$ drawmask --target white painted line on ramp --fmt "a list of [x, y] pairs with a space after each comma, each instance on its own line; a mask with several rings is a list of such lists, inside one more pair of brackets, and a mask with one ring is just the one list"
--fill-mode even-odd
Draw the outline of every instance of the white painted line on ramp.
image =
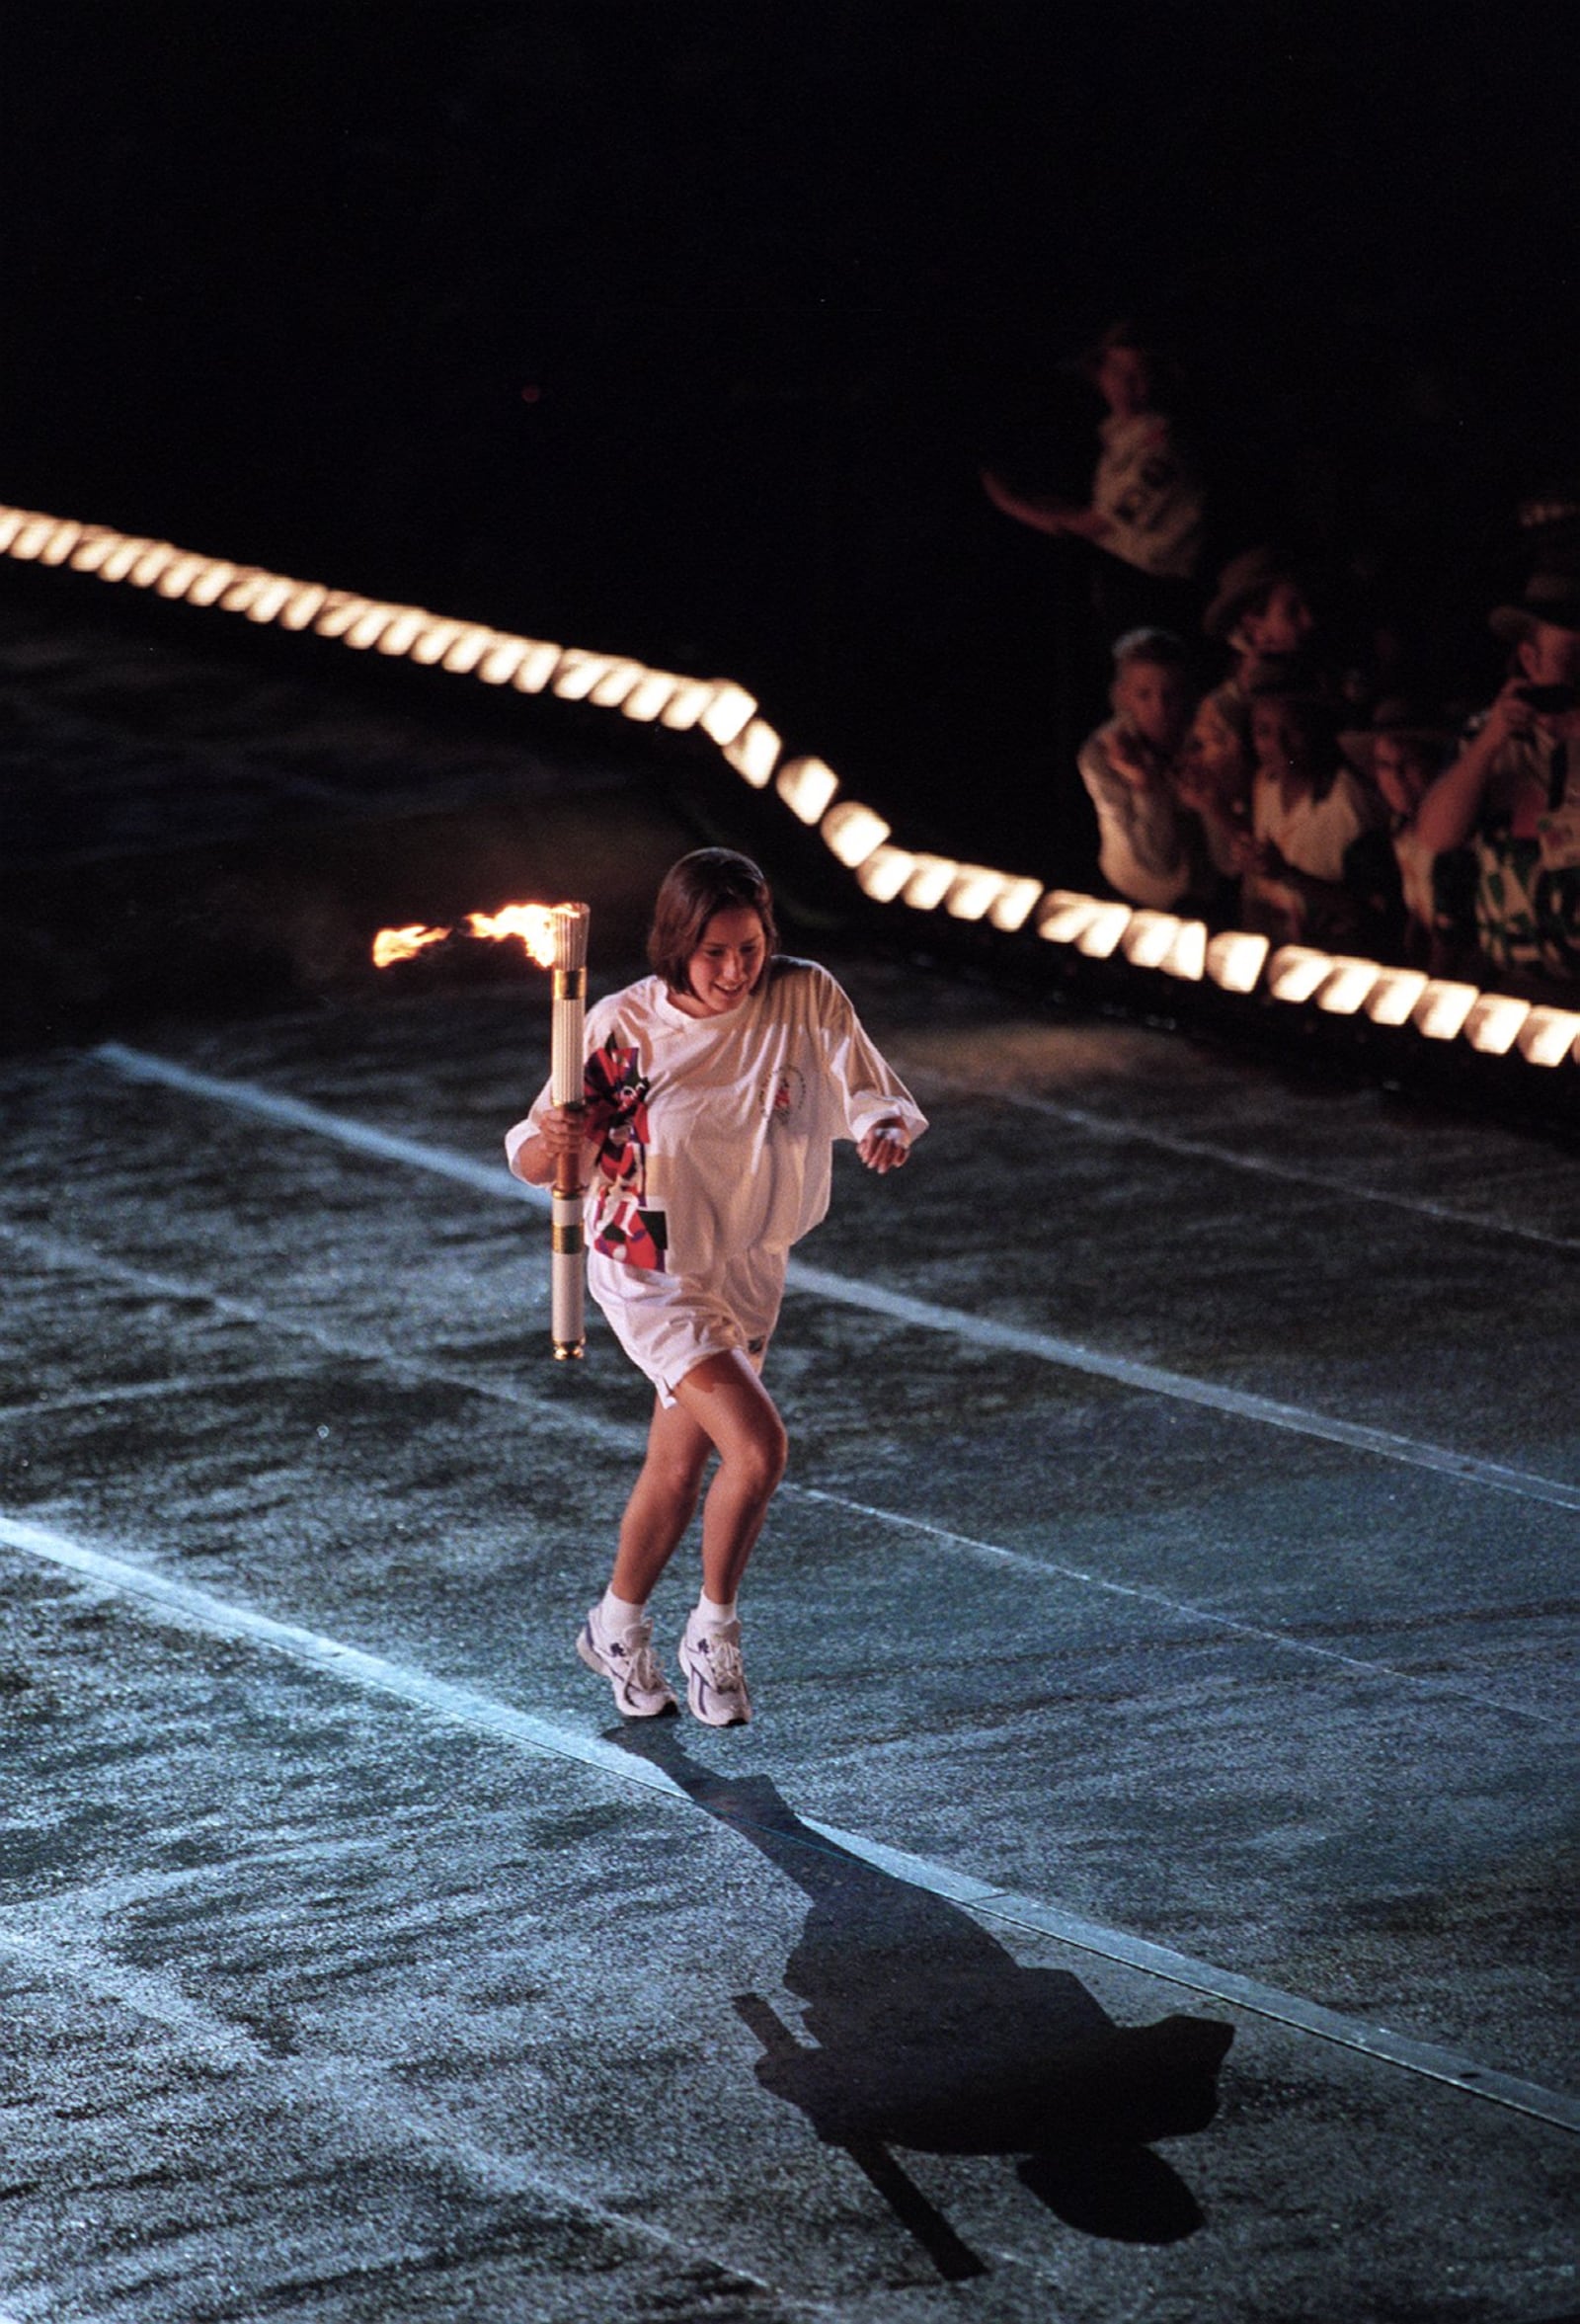
[[[0, 1405], [0, 1426], [46, 1415], [113, 1407], [194, 1394], [212, 1395], [219, 1389], [278, 1387], [282, 1373], [277, 1369], [267, 1372], [236, 1372], [217, 1377], [212, 1374], [178, 1375], [137, 1382], [42, 1394], [25, 1401]], [[15, 1241], [10, 1230], [0, 1224], [0, 1237]]]
[[[914, 1298], [791, 1259], [787, 1281], [792, 1290], [994, 1350], [1027, 1356], [1037, 1361], [1450, 1477], [1454, 1480], [1565, 1508], [1580, 1510], [1580, 1484], [1544, 1477], [1152, 1365], [1091, 1349], [1075, 1341]], [[491, 1195], [548, 1203], [546, 1195], [510, 1176], [502, 1161], [496, 1169], [427, 1144], [382, 1133], [293, 1098], [278, 1096], [252, 1083], [209, 1077], [117, 1043], [108, 1043], [89, 1054], [131, 1079], [155, 1082], [457, 1180]]]
[[1202, 1140], [913, 1063], [908, 1065], [899, 1052], [891, 1052], [907, 1083], [1001, 1104], [1064, 1122], [1109, 1142], [1148, 1145], [1185, 1159], [1203, 1160], [1239, 1170], [1417, 1215], [1435, 1222], [1534, 1243], [1543, 1247], [1580, 1252], [1580, 1238], [1567, 1237], [1427, 1198], [1370, 1186], [1341, 1175]]
[[[1031, 1928], [1084, 1951], [1569, 2130], [1580, 2130], [1580, 2099], [1489, 2068], [1453, 2049], [1398, 2034], [1031, 1897], [1023, 1896], [938, 1863], [809, 1818], [803, 1820], [832, 1845], [890, 1876], [1006, 1924]], [[660, 1768], [596, 1736], [566, 1728], [448, 1681], [216, 1596], [127, 1560], [95, 1549], [29, 1521], [0, 1516], [0, 1544], [105, 1587], [157, 1605], [209, 1635], [267, 1647], [366, 1691], [381, 1694], [521, 1749], [579, 1763], [603, 1775], [683, 1801], [684, 1789]]]
[[90, 1054], [130, 1080], [155, 1083], [333, 1141], [352, 1150], [444, 1177], [489, 1195], [522, 1201], [547, 1212], [552, 1207], [549, 1193], [511, 1176], [503, 1159], [492, 1166], [459, 1154], [381, 1131], [297, 1098], [265, 1089], [256, 1083], [204, 1075], [156, 1056], [113, 1042], [100, 1045]]
[[[171, 1979], [125, 1969], [96, 1954], [89, 1959], [53, 1929], [46, 1938], [0, 1925], [0, 1951], [27, 1963], [37, 1975], [115, 2002], [134, 2015], [166, 2027], [215, 2069], [266, 2074], [282, 2094], [284, 2113], [325, 2100], [344, 2117], [371, 2124], [397, 2146], [411, 2144], [441, 2155], [494, 2197], [523, 2196], [717, 2270], [727, 2281], [773, 2293], [795, 2312], [830, 2317], [836, 2312], [822, 2302], [796, 2296], [700, 2244], [674, 2235], [632, 2213], [613, 2208], [583, 2189], [539, 2169], [524, 2154], [503, 2151], [462, 2130], [442, 2107], [429, 2105], [388, 2071], [342, 2054], [276, 2056], [240, 2029], [194, 2006]], [[367, 2278], [407, 2262], [412, 2255], [396, 2249], [384, 2257], [363, 2254], [356, 2260], [357, 2273]], [[1, 2310], [0, 2324], [21, 2324]]]
[[37, 1974], [45, 1977], [65, 1976], [78, 1986], [89, 1985], [96, 1995], [116, 2002], [134, 2015], [164, 2026], [215, 2067], [238, 2068], [257, 2065], [265, 2054], [253, 2039], [238, 2028], [229, 2027], [194, 2007], [173, 1983], [97, 1956], [89, 1968], [74, 1960], [58, 1935], [28, 1932], [0, 1923], [0, 1952], [23, 1962]]
[[1299, 1654], [1329, 1662], [1352, 1672], [1374, 1678], [1384, 1677], [1568, 1732], [1571, 1721], [1488, 1695], [1438, 1674], [1407, 1671], [1391, 1664], [1350, 1654], [1279, 1629], [1247, 1622], [1191, 1601], [1183, 1601], [1151, 1585], [1125, 1581], [956, 1531], [916, 1517], [860, 1502], [823, 1488], [785, 1483], [778, 1488], [898, 1529], [917, 1533], [988, 1562], [1048, 1580], [1065, 1579]]
[[1580, 1484], [1544, 1478], [1365, 1424], [1351, 1422], [1146, 1363], [1089, 1349], [1079, 1342], [979, 1317], [793, 1261], [789, 1278], [792, 1287], [915, 1327], [944, 1332], [978, 1345], [1015, 1353], [1108, 1381], [1431, 1471], [1457, 1480], [1580, 1511]]
[[[587, 1408], [553, 1404], [519, 1387], [366, 1336], [338, 1332], [218, 1292], [199, 1280], [153, 1272], [41, 1230], [0, 1223], [0, 1242], [30, 1251], [50, 1265], [76, 1270], [244, 1321], [264, 1331], [299, 1341], [336, 1358], [385, 1368], [404, 1378], [449, 1387], [529, 1414], [538, 1426], [559, 1427], [639, 1459], [647, 1444], [646, 1428], [612, 1421]], [[1156, 1605], [1159, 1610], [1417, 1689], [1543, 1724], [1566, 1727], [1566, 1722], [1435, 1673], [1419, 1673], [1372, 1658], [1348, 1655], [1280, 1630], [1254, 1625], [1152, 1588], [1118, 1580], [788, 1479], [779, 1486], [779, 1495], [822, 1503], [1048, 1581], [1065, 1580]], [[141, 1400], [198, 1391], [210, 1396], [235, 1384], [252, 1385], [273, 1376], [249, 1374], [190, 1381], [179, 1377], [126, 1388], [125, 1398]], [[37, 1404], [0, 1408], [0, 1422], [115, 1402], [115, 1393], [82, 1392]]]

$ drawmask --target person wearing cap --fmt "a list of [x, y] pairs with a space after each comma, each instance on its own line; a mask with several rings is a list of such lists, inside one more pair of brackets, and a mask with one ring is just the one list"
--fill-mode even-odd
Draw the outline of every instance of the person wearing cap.
[[1100, 577], [1098, 594], [1110, 615], [1141, 621], [1175, 617], [1197, 570], [1203, 543], [1205, 497], [1201, 481], [1173, 421], [1157, 404], [1163, 362], [1155, 347], [1129, 324], [1116, 324], [1104, 333], [1088, 361], [1090, 375], [1108, 410], [1099, 426], [1100, 451], [1087, 504], [1019, 492], [994, 471], [983, 470], [984, 489], [1000, 511], [1043, 532], [1084, 541], [1116, 563], [1115, 584], [1128, 572], [1133, 586], [1117, 590]]
[[1506, 985], [1569, 989], [1580, 983], [1580, 575], [1539, 571], [1529, 579], [1519, 603], [1497, 606], [1488, 619], [1494, 634], [1513, 647], [1513, 672], [1489, 707], [1471, 727], [1458, 757], [1426, 792], [1415, 820], [1421, 843], [1439, 854], [1469, 845], [1475, 857], [1474, 922], [1478, 951]]
[[1468, 922], [1467, 855], [1462, 848], [1441, 855], [1421, 840], [1417, 821], [1421, 802], [1442, 768], [1455, 737], [1451, 724], [1427, 706], [1400, 696], [1381, 701], [1367, 726], [1341, 732], [1337, 741], [1347, 762], [1378, 795], [1386, 813], [1389, 837], [1398, 873], [1402, 914], [1398, 950], [1405, 963], [1445, 974], [1454, 966], [1459, 938]]
[[1203, 632], [1228, 649], [1232, 666], [1221, 688], [1247, 702], [1252, 680], [1264, 664], [1276, 669], [1302, 658], [1310, 661], [1319, 626], [1306, 574], [1299, 560], [1283, 550], [1264, 544], [1244, 550], [1221, 569], [1215, 595], [1202, 619]]

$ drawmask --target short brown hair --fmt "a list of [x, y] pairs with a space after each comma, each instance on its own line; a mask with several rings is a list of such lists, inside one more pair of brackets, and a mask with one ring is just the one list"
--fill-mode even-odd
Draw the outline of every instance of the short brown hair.
[[671, 867], [659, 889], [648, 943], [649, 963], [671, 991], [690, 995], [689, 962], [701, 944], [708, 922], [720, 911], [749, 908], [756, 913], [763, 928], [765, 961], [778, 949], [770, 890], [763, 873], [749, 857], [726, 848], [707, 847], [693, 851]]
[[1136, 663], [1182, 670], [1188, 665], [1189, 653], [1184, 641], [1176, 634], [1163, 628], [1145, 626], [1128, 630], [1113, 641], [1111, 652], [1117, 676]]

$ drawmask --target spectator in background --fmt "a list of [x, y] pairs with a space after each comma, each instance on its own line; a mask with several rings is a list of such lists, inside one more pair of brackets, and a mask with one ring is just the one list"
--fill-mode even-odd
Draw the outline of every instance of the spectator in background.
[[1275, 672], [1303, 660], [1309, 676], [1318, 650], [1319, 619], [1312, 603], [1309, 578], [1298, 560], [1282, 550], [1263, 545], [1241, 552], [1221, 570], [1215, 595], [1202, 620], [1204, 632], [1226, 647], [1231, 659], [1230, 672], [1217, 691], [1248, 702], [1252, 681], [1265, 667]]
[[1119, 322], [1104, 333], [1088, 361], [1093, 381], [1108, 410], [1098, 429], [1101, 446], [1087, 505], [1018, 491], [992, 470], [984, 470], [982, 483], [1000, 511], [1042, 531], [1086, 542], [1100, 553], [1093, 591], [1096, 607], [1108, 628], [1192, 619], [1191, 589], [1202, 550], [1205, 505], [1204, 489], [1175, 423], [1158, 405], [1165, 366], [1156, 348], [1131, 325]]
[[1441, 855], [1422, 839], [1417, 823], [1421, 803], [1441, 770], [1454, 739], [1451, 725], [1422, 706], [1399, 696], [1380, 703], [1367, 727], [1341, 733], [1338, 744], [1351, 768], [1376, 792], [1382, 805], [1398, 874], [1401, 915], [1392, 948], [1406, 963], [1441, 975], [1452, 970], [1467, 935], [1473, 872], [1469, 855], [1462, 848]]
[[1113, 646], [1112, 717], [1086, 738], [1077, 756], [1077, 766], [1096, 812], [1099, 832], [1099, 869], [1116, 894], [1139, 907], [1167, 908], [1176, 903], [1193, 883], [1192, 834], [1173, 790], [1173, 768], [1193, 705], [1185, 645], [1179, 637], [1163, 629], [1142, 628], [1125, 633]]
[[1279, 943], [1300, 942], [1351, 952], [1378, 949], [1397, 887], [1380, 802], [1339, 756], [1333, 700], [1294, 669], [1264, 670], [1251, 683], [1249, 718], [1253, 767], [1250, 826], [1236, 843], [1240, 874], [1240, 924]]
[[1551, 479], [1520, 502], [1516, 515], [1528, 569], [1557, 572], [1580, 570], [1580, 477], [1572, 476]]
[[1195, 817], [1201, 832], [1197, 891], [1205, 913], [1215, 922], [1232, 917], [1238, 902], [1240, 843], [1249, 827], [1251, 774], [1248, 704], [1227, 687], [1219, 687], [1200, 700], [1184, 740], [1175, 774], [1175, 791], [1181, 805]]
[[1432, 783], [1415, 821], [1423, 843], [1440, 853], [1469, 845], [1475, 857], [1474, 923], [1479, 952], [1507, 986], [1543, 992], [1580, 986], [1580, 579], [1569, 572], [1539, 572], [1530, 579], [1519, 604], [1499, 606], [1490, 616], [1490, 627], [1513, 648], [1513, 672], [1488, 709], [1471, 727], [1457, 760]]

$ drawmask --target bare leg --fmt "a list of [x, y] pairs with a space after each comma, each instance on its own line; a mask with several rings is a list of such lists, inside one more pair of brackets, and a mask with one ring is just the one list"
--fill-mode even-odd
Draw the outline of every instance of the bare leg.
[[612, 1586], [619, 1597], [644, 1604], [691, 1519], [708, 1454], [718, 1452], [720, 1464], [706, 1497], [703, 1530], [703, 1582], [708, 1598], [721, 1605], [733, 1601], [786, 1462], [786, 1440], [781, 1418], [748, 1359], [738, 1352], [705, 1359], [679, 1383], [673, 1407], [655, 1406], [646, 1459], [623, 1519]]
[[733, 1602], [786, 1463], [787, 1441], [780, 1415], [746, 1355], [737, 1352], [707, 1360], [684, 1377], [675, 1392], [679, 1403], [714, 1444], [721, 1458], [704, 1502], [702, 1558], [704, 1590], [712, 1602], [723, 1604]]
[[704, 1466], [713, 1446], [708, 1436], [679, 1404], [668, 1407], [655, 1400], [645, 1460], [623, 1516], [611, 1586], [615, 1595], [633, 1604], [645, 1605], [695, 1512]]

